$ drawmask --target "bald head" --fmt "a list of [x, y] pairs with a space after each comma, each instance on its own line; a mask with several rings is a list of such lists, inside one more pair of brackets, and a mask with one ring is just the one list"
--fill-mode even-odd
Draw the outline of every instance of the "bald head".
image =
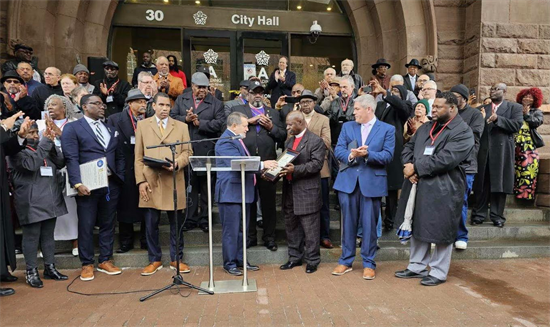
[[306, 127], [306, 123], [305, 118], [302, 112], [298, 111], [292, 111], [287, 115], [286, 120], [287, 128], [286, 128], [289, 134], [294, 136], [299, 134], [303, 131], [304, 131]]
[[490, 97], [493, 103], [498, 104], [502, 102], [504, 98], [504, 96], [507, 91], [507, 85], [503, 83], [496, 83], [490, 90]]

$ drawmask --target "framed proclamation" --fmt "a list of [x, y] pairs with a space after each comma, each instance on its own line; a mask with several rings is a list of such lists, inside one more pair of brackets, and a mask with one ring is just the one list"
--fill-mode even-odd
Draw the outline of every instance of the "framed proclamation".
[[268, 180], [273, 182], [277, 180], [282, 169], [284, 167], [288, 164], [294, 161], [294, 160], [299, 154], [300, 153], [296, 151], [288, 148], [277, 158], [278, 167], [273, 169], [267, 170], [263, 173], [263, 177]]

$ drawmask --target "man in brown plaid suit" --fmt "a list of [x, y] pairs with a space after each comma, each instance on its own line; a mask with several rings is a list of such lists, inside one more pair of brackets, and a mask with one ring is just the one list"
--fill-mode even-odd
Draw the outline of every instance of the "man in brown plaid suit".
[[[302, 259], [306, 260], [306, 274], [315, 272], [320, 261], [320, 245], [319, 241], [321, 198], [321, 177], [320, 172], [323, 166], [327, 149], [322, 139], [318, 136], [306, 129], [307, 124], [303, 113], [294, 110], [286, 117], [287, 130], [291, 136], [286, 143], [286, 148], [290, 148], [300, 153], [296, 159], [282, 169], [283, 181], [283, 200], [282, 205], [285, 218], [285, 228], [287, 237], [289, 261], [279, 268], [285, 270], [302, 265]], [[300, 101], [312, 101], [312, 95], [307, 95], [299, 98]]]

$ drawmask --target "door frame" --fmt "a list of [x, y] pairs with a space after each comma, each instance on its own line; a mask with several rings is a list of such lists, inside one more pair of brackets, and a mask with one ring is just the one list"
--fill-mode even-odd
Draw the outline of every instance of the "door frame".
[[[237, 57], [237, 64], [241, 69], [237, 70], [238, 81], [243, 80], [244, 76], [243, 63], [244, 65], [244, 39], [265, 39], [281, 41], [282, 43], [281, 51], [280, 55], [286, 56], [288, 59], [290, 54], [289, 43], [289, 33], [265, 32], [257, 32], [241, 31], [237, 31], [237, 50], [239, 54]], [[268, 72], [269, 75], [272, 72]]]

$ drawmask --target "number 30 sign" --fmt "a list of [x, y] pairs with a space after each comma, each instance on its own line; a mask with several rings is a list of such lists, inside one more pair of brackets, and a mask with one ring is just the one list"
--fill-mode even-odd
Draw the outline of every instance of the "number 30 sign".
[[162, 10], [156, 10], [148, 9], [150, 10], [146, 10], [146, 19], [149, 21], [162, 21], [164, 18], [164, 14]]

